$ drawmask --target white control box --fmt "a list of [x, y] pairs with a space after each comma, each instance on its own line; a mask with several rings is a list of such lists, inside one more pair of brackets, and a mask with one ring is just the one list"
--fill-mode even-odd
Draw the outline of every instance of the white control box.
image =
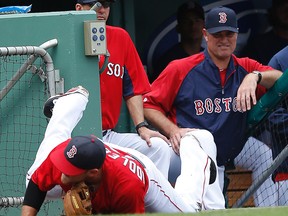
[[106, 30], [106, 24], [105, 20], [93, 20], [89, 21], [84, 21], [84, 37], [85, 51], [85, 55], [90, 56], [94, 56], [103, 54], [103, 55], [107, 53], [107, 49]]

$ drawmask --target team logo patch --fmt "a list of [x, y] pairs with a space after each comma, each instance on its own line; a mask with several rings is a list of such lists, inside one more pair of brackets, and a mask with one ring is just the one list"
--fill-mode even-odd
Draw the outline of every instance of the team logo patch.
[[77, 149], [74, 144], [68, 152], [66, 152], [66, 153], [69, 159], [70, 158], [74, 158], [74, 157], [77, 153]]
[[220, 12], [219, 15], [219, 23], [226, 23], [227, 21], [227, 14], [224, 12]]

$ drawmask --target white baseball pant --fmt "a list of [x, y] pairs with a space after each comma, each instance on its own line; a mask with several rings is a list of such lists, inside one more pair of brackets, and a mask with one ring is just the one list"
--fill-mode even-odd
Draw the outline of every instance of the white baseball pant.
[[277, 192], [276, 197], [276, 206], [288, 206], [288, 180], [282, 180], [284, 181], [279, 181], [275, 183], [276, 185]]
[[[234, 164], [245, 169], [252, 171], [252, 182], [257, 180], [270, 165], [272, 161], [272, 153], [268, 146], [256, 139], [251, 136], [245, 144], [244, 147], [237, 157], [234, 160]], [[273, 182], [270, 176], [257, 190], [254, 195], [254, 200], [255, 206], [260, 207], [271, 206], [275, 206], [275, 201], [276, 187]], [[221, 188], [223, 189], [224, 185], [224, 177], [225, 167], [221, 165], [218, 170], [220, 181]]]
[[[235, 166], [238, 166], [248, 170], [252, 170], [252, 182], [258, 180], [271, 164], [273, 160], [272, 156], [272, 152], [270, 148], [262, 142], [257, 139], [250, 137], [245, 144], [244, 148], [242, 150], [239, 155], [235, 158], [234, 162]], [[256, 191], [254, 195], [254, 200], [255, 206], [259, 207], [276, 206], [276, 186], [272, 180], [271, 174], [267, 179]]]
[[[74, 128], [80, 120], [86, 107], [88, 100], [83, 94], [75, 93], [70, 95], [64, 96], [58, 99], [54, 107], [53, 111], [53, 115], [48, 124], [44, 136], [44, 138], [39, 147], [37, 152], [36, 157], [34, 162], [28, 171], [26, 175], [26, 186], [27, 186], [31, 177], [34, 172], [43, 162], [47, 158], [49, 154], [55, 147], [63, 142], [69, 138], [71, 138], [71, 134]], [[46, 198], [48, 199], [61, 198], [63, 191], [59, 185], [50, 190], [47, 194]]]
[[168, 174], [171, 154], [169, 145], [162, 139], [158, 137], [153, 137], [150, 139], [152, 144], [151, 147], [148, 146], [145, 140], [142, 139], [138, 134], [134, 133], [118, 133], [114, 131], [110, 130], [108, 130], [107, 134], [101, 139], [105, 142], [111, 143], [124, 147], [135, 149], [145, 155], [152, 160], [158, 169], [159, 169], [166, 179], [168, 179]]
[[[221, 209], [225, 209], [225, 201], [220, 183], [220, 179], [218, 173], [218, 169], [216, 169], [217, 174], [216, 179], [214, 183], [207, 186], [201, 199], [202, 209], [204, 210]], [[195, 167], [195, 172], [197, 169], [197, 160], [195, 160], [193, 155], [181, 155], [181, 149], [188, 141], [185, 137], [181, 139], [180, 148], [180, 157], [174, 153], [172, 153], [171, 158], [169, 174], [169, 181], [173, 184], [176, 180], [176, 185], [179, 180], [178, 180], [181, 175], [180, 170], [183, 172], [183, 169], [190, 169], [191, 165], [190, 164], [193, 163]], [[188, 134], [192, 135], [196, 138], [197, 142], [195, 142], [199, 145], [194, 145], [201, 147], [196, 153], [199, 157], [199, 152], [203, 151], [215, 162], [216, 168], [217, 166], [216, 159], [217, 151], [213, 136], [209, 131], [205, 130], [196, 130], [189, 133]], [[191, 189], [199, 187], [199, 183], [195, 182], [191, 179], [191, 181], [185, 181], [185, 177], [183, 182], [184, 190], [189, 185]], [[186, 158], [190, 160], [188, 167], [185, 167], [185, 164], [183, 162], [183, 158]], [[190, 148], [190, 153], [192, 150]], [[199, 197], [196, 199], [199, 200]]]
[[[149, 183], [149, 188], [145, 198], [146, 212], [165, 212], [169, 213], [178, 212], [195, 212], [195, 210], [199, 210], [203, 205], [207, 205], [203, 201], [203, 197], [208, 197], [212, 199], [208, 206], [212, 203], [215, 208], [210, 209], [224, 208], [225, 201], [222, 193], [220, 190], [220, 196], [211, 196], [212, 193], [207, 193], [207, 188], [209, 188], [210, 170], [210, 164], [211, 162], [208, 156], [200, 146], [198, 138], [203, 142], [201, 135], [207, 138], [207, 131], [203, 130], [198, 130], [187, 133], [182, 139], [180, 145], [181, 171], [176, 181], [175, 190], [171, 185], [159, 172], [151, 161], [145, 156], [133, 149], [124, 150], [134, 155], [142, 161], [146, 167], [146, 171], [148, 175], [150, 184]], [[220, 189], [219, 182], [216, 177], [216, 183], [213, 184], [218, 186], [219, 191]], [[210, 149], [213, 149], [212, 145]], [[214, 150], [216, 152], [216, 146]], [[210, 194], [210, 196], [206, 195]]]

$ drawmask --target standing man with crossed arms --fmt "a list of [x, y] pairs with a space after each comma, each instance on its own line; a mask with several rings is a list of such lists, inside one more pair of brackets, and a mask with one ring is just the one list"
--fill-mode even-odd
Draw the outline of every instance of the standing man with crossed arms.
[[[147, 124], [144, 120], [142, 95], [151, 90], [148, 78], [136, 49], [128, 33], [122, 28], [106, 25], [107, 48], [110, 54], [108, 66], [100, 75], [101, 106], [102, 118], [103, 141], [110, 142], [125, 147], [136, 149], [150, 158], [167, 179], [171, 152], [167, 143], [168, 141], [165, 137], [158, 132], [149, 129]], [[137, 133], [118, 133], [113, 131], [119, 119], [121, 110], [121, 106], [123, 97], [125, 101], [131, 117], [135, 125]], [[110, 12], [110, 4], [116, 0], [98, 0], [103, 5], [97, 11], [97, 19], [102, 20], [107, 20]], [[92, 0], [78, 0], [75, 6], [76, 10], [89, 10], [98, 1]], [[104, 63], [104, 56], [100, 56], [99, 67], [101, 68]]]
[[[264, 66], [254, 60], [246, 58], [237, 58], [233, 53], [236, 46], [238, 31], [237, 18], [235, 12], [229, 8], [223, 7], [217, 7], [210, 10], [207, 14], [203, 31], [204, 37], [207, 43], [207, 47], [203, 53], [196, 54], [186, 58], [173, 61], [166, 67], [158, 78], [152, 83], [152, 91], [144, 95], [144, 111], [146, 119], [169, 139], [176, 154], [179, 154], [179, 147], [181, 148], [183, 138], [187, 132], [196, 128], [209, 130], [213, 135], [217, 148], [217, 163], [219, 167], [219, 180], [222, 190], [224, 185], [224, 172], [225, 166], [231, 163], [240, 152], [247, 140], [246, 135], [246, 120], [247, 112], [252, 106], [256, 104], [258, 93], [265, 93], [265, 88], [269, 89], [282, 74], [281, 71], [274, 70], [268, 66]], [[207, 199], [204, 198], [204, 207], [210, 204], [213, 206], [213, 200], [208, 194]], [[212, 192], [216, 189], [211, 184], [206, 192]], [[209, 156], [209, 150], [205, 149]]]

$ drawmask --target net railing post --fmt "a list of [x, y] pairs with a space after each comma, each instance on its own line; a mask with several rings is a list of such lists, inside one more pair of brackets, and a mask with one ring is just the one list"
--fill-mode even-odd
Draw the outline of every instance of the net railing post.
[[24, 197], [0, 197], [0, 207], [6, 207], [13, 206], [13, 207], [22, 205], [23, 203]]
[[30, 65], [34, 63], [38, 56], [41, 56], [46, 64], [47, 77], [49, 86], [49, 91], [51, 95], [51, 96], [56, 94], [55, 87], [55, 82], [54, 71], [54, 67], [52, 59], [49, 54], [45, 49], [57, 45], [57, 39], [53, 39], [44, 43], [39, 47], [31, 46], [9, 47], [0, 47], [0, 56], [15, 55], [32, 54], [26, 61], [18, 70], [14, 75], [10, 81], [6, 84], [0, 92], [0, 102], [5, 97], [17, 82], [23, 75], [26, 71]]

